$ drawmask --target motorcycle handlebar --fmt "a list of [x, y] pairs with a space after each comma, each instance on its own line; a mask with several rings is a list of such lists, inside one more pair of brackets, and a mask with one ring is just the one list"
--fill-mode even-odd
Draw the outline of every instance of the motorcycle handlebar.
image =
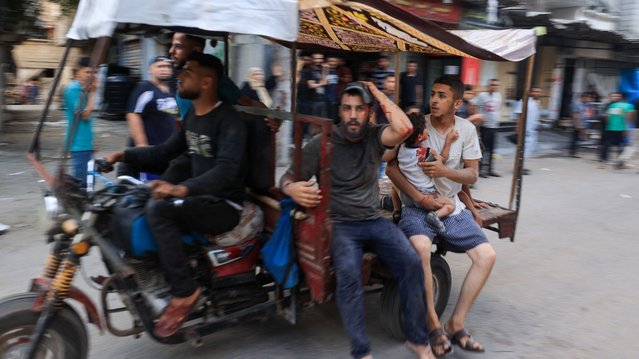
[[114, 168], [112, 164], [111, 164], [104, 158], [100, 158], [95, 160], [95, 170], [100, 173], [109, 172], [113, 171]]

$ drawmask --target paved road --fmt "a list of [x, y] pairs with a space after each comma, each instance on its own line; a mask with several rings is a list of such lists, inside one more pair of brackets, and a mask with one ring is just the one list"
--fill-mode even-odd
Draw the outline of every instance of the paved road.
[[[635, 170], [599, 170], [589, 154], [581, 160], [557, 156], [557, 143], [565, 138], [549, 133], [541, 139], [552, 142], [541, 143], [543, 157], [530, 160], [527, 164], [534, 174], [525, 177], [522, 208], [519, 219], [516, 243], [497, 240], [494, 233], [487, 233], [498, 253], [497, 264], [467, 323], [474, 336], [488, 348], [488, 354], [478, 356], [457, 351], [448, 358], [639, 358], [637, 319], [639, 315], [639, 284], [634, 273], [639, 252], [639, 220], [639, 176]], [[329, 304], [306, 311], [300, 324], [293, 327], [277, 319], [264, 323], [250, 323], [206, 337], [201, 348], [193, 348], [187, 344], [176, 346], [163, 346], [148, 339], [116, 338], [108, 334], [101, 336], [91, 327], [91, 359], [146, 358], [348, 358], [348, 343], [334, 305]], [[0, 221], [12, 225], [11, 231], [0, 237], [0, 296], [25, 290], [28, 279], [39, 274], [46, 251], [42, 236], [41, 201], [33, 172], [22, 158], [34, 125], [22, 123], [8, 123], [0, 137]], [[367, 296], [367, 325], [377, 358], [413, 358], [402, 346], [382, 333], [378, 317], [379, 299], [377, 294]], [[474, 192], [478, 198], [506, 204], [509, 191], [513, 148], [504, 145], [497, 168], [506, 176], [499, 178], [481, 179]], [[98, 122], [97, 127], [99, 145], [103, 153], [119, 147], [124, 143], [124, 123]], [[52, 123], [43, 142], [45, 161], [51, 168], [59, 150], [63, 124]], [[464, 255], [447, 255], [453, 274], [452, 304], [469, 262]], [[103, 271], [95, 252], [87, 260], [83, 268], [89, 275]], [[451, 303], [443, 317], [447, 318], [452, 308]], [[86, 288], [80, 279], [75, 283]]]

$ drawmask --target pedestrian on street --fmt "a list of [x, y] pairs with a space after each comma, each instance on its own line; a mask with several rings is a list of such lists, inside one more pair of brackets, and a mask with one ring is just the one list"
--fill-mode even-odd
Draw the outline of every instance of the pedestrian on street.
[[484, 121], [483, 116], [479, 111], [475, 97], [475, 93], [472, 85], [464, 85], [464, 94], [462, 99], [462, 103], [456, 111], [455, 115], [466, 119], [472, 123], [475, 127], [478, 134], [480, 145], [480, 149], [483, 153], [485, 149], [484, 145], [479, 137], [480, 133], [480, 128]]
[[467, 315], [489, 276], [495, 262], [496, 254], [471, 212], [459, 198], [463, 185], [471, 185], [477, 181], [479, 162], [482, 158], [475, 128], [469, 121], [454, 115], [456, 109], [461, 103], [464, 86], [457, 76], [445, 75], [436, 80], [433, 85], [430, 98], [431, 115], [426, 115], [426, 126], [430, 135], [424, 144], [439, 153], [444, 149], [447, 133], [457, 131], [459, 137], [451, 146], [449, 160], [444, 164], [439, 156], [435, 162], [426, 162], [422, 164], [425, 174], [433, 178], [437, 189], [442, 195], [455, 200], [455, 210], [452, 214], [442, 219], [447, 230], [441, 237], [448, 249], [454, 252], [467, 253], [471, 260], [472, 264], [463, 282], [459, 297], [452, 314], [447, 323], [442, 327], [433, 305], [432, 274], [430, 266], [431, 247], [438, 229], [425, 221], [422, 205], [425, 201], [425, 195], [409, 182], [399, 169], [397, 159], [388, 163], [387, 174], [393, 183], [413, 205], [404, 206], [399, 226], [412, 243], [422, 260], [428, 304], [428, 323], [430, 342], [436, 355], [441, 356], [450, 350], [450, 343], [455, 344], [464, 350], [474, 352], [484, 352], [484, 347], [473, 339], [464, 326]]
[[[366, 334], [364, 322], [364, 292], [361, 281], [361, 268], [364, 248], [375, 252], [399, 283], [405, 334], [408, 339], [407, 345], [421, 359], [434, 358], [428, 343], [424, 289], [424, 278], [419, 259], [402, 232], [392, 223], [381, 217], [379, 206], [379, 188], [377, 174], [385, 148], [397, 145], [410, 135], [412, 127], [406, 115], [373, 84], [359, 82], [349, 84], [341, 95], [339, 111], [341, 123], [333, 129], [332, 156], [335, 160], [331, 169], [332, 184], [330, 204], [333, 236], [331, 253], [336, 279], [336, 300], [343, 324], [351, 339], [351, 354], [353, 358], [372, 358], [371, 347]], [[322, 172], [320, 166], [320, 136], [312, 139], [303, 149], [301, 181], [294, 181], [293, 167], [289, 168], [280, 183], [282, 191], [303, 207], [311, 208], [319, 205], [323, 194], [308, 181], [314, 176], [320, 177]], [[382, 125], [370, 123], [373, 100], [379, 101], [387, 114], [390, 124]]]
[[[306, 81], [302, 81], [302, 75], [311, 69], [312, 64], [312, 60], [311, 55], [305, 52], [302, 52], [297, 63], [297, 75], [296, 77], [297, 81], [296, 102], [297, 112], [301, 114], [311, 115], [309, 99], [309, 89]], [[304, 126], [305, 128], [305, 133], [308, 132], [307, 129], [308, 126]]]
[[406, 111], [410, 108], [418, 105], [418, 98], [421, 98], [421, 89], [422, 87], [419, 81], [418, 66], [416, 61], [412, 60], [407, 62], [407, 71], [402, 73], [400, 77], [400, 104], [403, 110]]
[[585, 132], [589, 126], [589, 121], [595, 120], [596, 109], [592, 102], [592, 97], [588, 92], [584, 92], [580, 96], [579, 100], [575, 101], [572, 107], [573, 133], [569, 148], [569, 156], [576, 158], [580, 158], [577, 154], [579, 141], [585, 139], [586, 134]]
[[499, 177], [502, 176], [493, 170], [493, 159], [495, 151], [497, 147], [497, 135], [501, 113], [502, 97], [498, 90], [500, 83], [498, 79], [491, 79], [488, 84], [488, 91], [480, 94], [477, 99], [477, 105], [483, 117], [483, 123], [480, 128], [481, 140], [485, 147], [485, 151], [480, 165], [479, 176], [486, 179], [488, 176]]
[[[151, 60], [148, 70], [151, 76], [149, 80], [139, 83], [132, 92], [128, 101], [126, 118], [130, 136], [128, 143], [128, 147], [142, 147], [160, 144], [169, 138], [176, 128], [178, 108], [175, 96], [170, 90], [169, 83], [173, 75], [173, 66], [170, 58], [164, 55], [155, 57]], [[164, 166], [148, 173], [144, 172], [140, 173], [137, 168], [121, 163], [118, 167], [118, 175], [128, 175], [145, 180], [157, 179], [166, 167]]]
[[[74, 73], [74, 79], [68, 84], [64, 90], [65, 113], [68, 122], [65, 143], [71, 141], [70, 148], [73, 176], [80, 180], [82, 188], [86, 186], [87, 168], [87, 164], [93, 155], [94, 149], [93, 118], [92, 114], [95, 95], [95, 90], [97, 86], [97, 80], [90, 81], [93, 76], [93, 70], [90, 66], [89, 58], [85, 58], [80, 59]], [[79, 117], [75, 132], [71, 140], [71, 133], [74, 126], [74, 119], [79, 111]], [[83, 92], [90, 91], [87, 99], [83, 102]]]
[[271, 108], [273, 102], [269, 92], [271, 90], [275, 87], [276, 81], [269, 81], [270, 89], [266, 84], [264, 80], [264, 72], [261, 68], [255, 67], [250, 67], [247, 72], [246, 80], [242, 86], [241, 90], [242, 94], [247, 96], [253, 100], [261, 102], [269, 108]]
[[[524, 157], [529, 159], [536, 149], [538, 138], [538, 128], [540, 123], [541, 107], [540, 98], [542, 91], [540, 87], [536, 86], [530, 88], [528, 101], [526, 127], [525, 132], [525, 146]], [[519, 124], [522, 120], [521, 116], [523, 100], [520, 100], [514, 112], [518, 116]], [[522, 172], [525, 176], [532, 172], [528, 169], [524, 168]]]
[[[395, 98], [395, 78], [394, 74], [387, 74], [383, 81], [383, 89], [382, 91], [390, 100], [394, 102]], [[375, 122], [378, 124], [388, 124], [389, 122], [387, 116], [381, 103], [375, 102], [374, 106], [375, 118]]]
[[327, 79], [326, 91], [327, 111], [328, 118], [332, 119], [337, 125], [340, 122], [338, 112], [339, 100], [339, 96], [340, 92], [338, 92], [340, 80], [338, 70], [339, 63], [339, 59], [335, 56], [329, 56], [327, 59], [328, 68]]
[[326, 118], [328, 115], [326, 95], [326, 87], [328, 83], [328, 79], [329, 65], [324, 62], [324, 55], [320, 53], [312, 53], [312, 65], [307, 69], [303, 70], [301, 74], [302, 80], [306, 85], [308, 90], [307, 95], [308, 95], [310, 114], [314, 116], [322, 117]]
[[391, 68], [390, 63], [389, 57], [385, 55], [381, 55], [377, 61], [376, 67], [372, 70], [370, 74], [370, 78], [376, 85], [379, 90], [383, 91], [385, 87], [384, 82], [386, 78], [390, 75], [394, 75], [395, 73], [394, 69]]
[[338, 61], [337, 74], [338, 72], [339, 82], [337, 91], [338, 95], [342, 93], [347, 84], [351, 83], [353, 80], [352, 70], [347, 66], [344, 59], [340, 57], [337, 57]]
[[621, 154], [625, 136], [628, 129], [628, 124], [634, 120], [635, 109], [633, 105], [626, 102], [624, 96], [621, 92], [613, 92], [610, 96], [611, 102], [608, 106], [604, 116], [605, 124], [603, 136], [603, 144], [600, 155], [600, 168], [605, 168], [609, 158], [610, 148], [614, 146], [617, 150], [618, 154]]

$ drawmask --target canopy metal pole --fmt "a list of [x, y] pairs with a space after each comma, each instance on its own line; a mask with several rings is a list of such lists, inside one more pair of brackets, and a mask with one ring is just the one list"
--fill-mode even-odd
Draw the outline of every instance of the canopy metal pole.
[[301, 122], [295, 120], [295, 115], [297, 112], [297, 100], [296, 96], [297, 88], [297, 44], [293, 41], [291, 48], [290, 58], [291, 84], [291, 112], [293, 115], [293, 130], [294, 144], [293, 167], [295, 180], [299, 180], [301, 176], [302, 154], [303, 126]]
[[528, 110], [528, 103], [529, 93], [531, 85], [535, 59], [535, 55], [531, 55], [528, 59], [525, 82], [525, 87], [522, 102], [522, 110], [517, 129], [517, 140], [516, 156], [511, 187], [511, 191], [509, 201], [509, 209], [513, 210], [513, 203], [514, 205], [514, 210], [518, 212], [521, 203], [522, 181], [523, 180], [522, 171], [524, 164], [525, 142], [526, 127]]
[[400, 73], [399, 69], [400, 65], [400, 53], [398, 52], [394, 52], [393, 55], [394, 62], [394, 66], [395, 72], [394, 70], [395, 86], [394, 97], [393, 101], [399, 106], [400, 92]]
[[228, 77], [229, 71], [229, 34], [225, 32], [224, 37], [224, 71], [226, 76]]
[[39, 149], [40, 141], [40, 135], [47, 117], [49, 109], [62, 75], [73, 41], [72, 39], [66, 39], [65, 48], [63, 55], [56, 72], [45, 106], [43, 110], [32, 141], [28, 150], [28, 153], [34, 155], [36, 160], [40, 160], [40, 153]]

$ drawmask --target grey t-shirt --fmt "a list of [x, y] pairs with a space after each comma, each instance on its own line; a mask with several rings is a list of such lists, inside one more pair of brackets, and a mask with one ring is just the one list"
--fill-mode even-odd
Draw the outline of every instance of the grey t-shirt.
[[[332, 186], [330, 209], [330, 218], [335, 221], [358, 221], [380, 218], [379, 201], [378, 170], [381, 164], [381, 159], [385, 149], [381, 142], [381, 135], [386, 125], [371, 125], [367, 135], [359, 142], [350, 142], [343, 138], [335, 126], [333, 133], [332, 164], [331, 170]], [[302, 180], [307, 180], [314, 176], [320, 177], [320, 136], [316, 136], [303, 148]], [[287, 173], [293, 175], [292, 166]]]

